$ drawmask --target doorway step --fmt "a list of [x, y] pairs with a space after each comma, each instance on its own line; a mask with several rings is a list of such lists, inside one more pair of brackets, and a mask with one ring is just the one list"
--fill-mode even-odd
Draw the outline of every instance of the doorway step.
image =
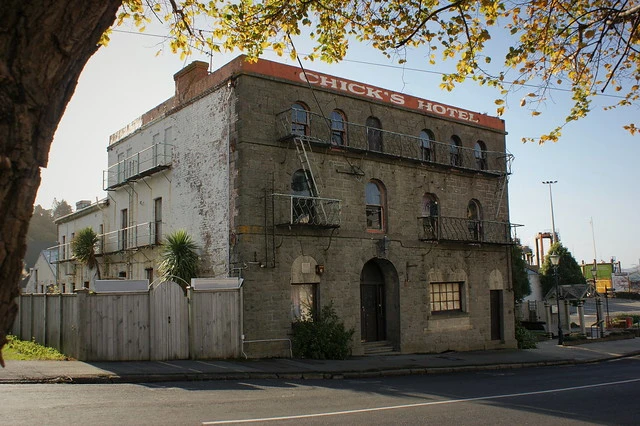
[[363, 342], [362, 344], [364, 351], [364, 356], [376, 356], [393, 355], [398, 354], [390, 341], [375, 341], [373, 342]]

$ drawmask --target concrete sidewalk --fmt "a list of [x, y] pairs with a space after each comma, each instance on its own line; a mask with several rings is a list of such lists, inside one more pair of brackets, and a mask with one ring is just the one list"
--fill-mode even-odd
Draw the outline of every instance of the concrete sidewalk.
[[262, 359], [258, 360], [201, 360], [117, 362], [43, 361], [7, 361], [7, 367], [0, 370], [0, 384], [31, 383], [136, 383], [207, 380], [270, 379], [337, 379], [454, 372], [589, 363], [640, 355], [640, 338], [610, 341], [602, 341], [574, 346], [558, 346], [555, 340], [540, 342], [537, 349], [521, 350], [496, 350], [465, 352], [451, 352], [440, 354], [425, 354], [355, 357], [345, 360]]

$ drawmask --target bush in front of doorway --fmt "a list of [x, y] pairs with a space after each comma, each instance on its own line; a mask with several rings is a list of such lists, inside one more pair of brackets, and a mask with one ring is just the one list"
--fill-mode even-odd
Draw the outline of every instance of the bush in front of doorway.
[[351, 353], [350, 346], [351, 340], [355, 330], [351, 329], [347, 330], [335, 311], [332, 304], [322, 307], [320, 315], [314, 319], [305, 319], [297, 321], [293, 325], [293, 340], [292, 338], [294, 356], [298, 358], [321, 359], [346, 359]]
[[518, 321], [516, 321], [515, 332], [515, 337], [517, 341], [518, 349], [534, 349], [537, 347], [537, 343], [538, 339], [534, 333], [527, 329]]

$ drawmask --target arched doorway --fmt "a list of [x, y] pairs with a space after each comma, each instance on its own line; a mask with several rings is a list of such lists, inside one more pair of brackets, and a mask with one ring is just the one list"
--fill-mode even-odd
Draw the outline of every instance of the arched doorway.
[[369, 261], [364, 266], [361, 273], [360, 287], [361, 301], [361, 340], [364, 342], [379, 341], [386, 339], [385, 281], [383, 272], [375, 261]]

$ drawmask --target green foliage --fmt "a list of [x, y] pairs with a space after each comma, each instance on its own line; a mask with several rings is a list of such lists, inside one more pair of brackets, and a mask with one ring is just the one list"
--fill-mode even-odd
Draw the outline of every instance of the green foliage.
[[63, 199], [59, 201], [54, 198], [52, 208], [52, 217], [55, 219], [65, 216], [73, 212], [72, 207]]
[[616, 315], [615, 313], [614, 319], [626, 319], [627, 317], [631, 317], [632, 319], [633, 324], [635, 324], [640, 323], [640, 314], [633, 314], [621, 313], [617, 313]]
[[32, 341], [23, 341], [12, 335], [7, 335], [8, 343], [3, 350], [3, 356], [5, 360], [65, 360], [68, 358], [53, 348], [43, 346]]
[[321, 312], [317, 319], [306, 319], [297, 321], [293, 325], [293, 348], [294, 356], [300, 358], [323, 359], [346, 359], [350, 354], [350, 342], [355, 331], [354, 329], [346, 330], [344, 324], [337, 315], [332, 304], [323, 307]]
[[580, 267], [568, 249], [559, 242], [551, 245], [551, 246], [540, 269], [540, 280], [544, 295], [555, 286], [554, 268], [549, 257], [550, 254], [556, 254], [560, 255], [560, 260], [557, 268], [559, 285], [586, 284], [586, 280], [583, 275]]
[[[450, 71], [442, 75], [441, 89], [450, 91], [463, 82], [470, 80], [497, 89], [496, 114], [503, 115], [508, 105], [519, 104], [535, 117], [541, 114], [552, 89], [566, 90], [571, 93], [571, 102], [564, 117], [552, 117], [555, 126], [537, 139], [540, 143], [558, 141], [566, 124], [586, 117], [593, 107], [592, 100], [600, 92], [616, 93], [615, 100], [603, 106], [604, 110], [635, 105], [640, 98], [640, 85], [637, 78], [640, 60], [636, 47], [640, 38], [637, 29], [640, 11], [636, 1], [601, 0], [597, 2], [562, 0], [551, 2], [528, 1], [518, 2], [462, 0], [450, 1], [363, 0], [352, 2], [337, 0], [317, 0], [297, 1], [275, 0], [196, 1], [192, 0], [158, 1], [124, 0], [115, 25], [121, 25], [130, 20], [142, 32], [152, 17], [163, 19], [168, 24], [170, 49], [185, 58], [194, 50], [227, 51], [239, 49], [255, 60], [269, 48], [279, 55], [288, 54], [293, 60], [298, 56], [294, 43], [296, 37], [311, 38], [313, 45], [306, 59], [320, 59], [329, 63], [343, 60], [353, 40], [368, 44], [389, 58], [397, 57], [400, 64], [406, 62], [413, 49], [425, 48], [429, 51], [424, 61], [431, 65], [451, 61]], [[507, 95], [521, 93], [524, 87], [531, 90], [516, 102], [508, 102]], [[640, 131], [633, 122], [623, 127], [633, 135]], [[102, 36], [101, 44], [108, 43], [109, 31]]]
[[519, 321], [516, 321], [515, 330], [515, 336], [519, 349], [535, 349], [537, 346], [537, 339], [536, 334], [527, 329], [521, 325]]
[[91, 227], [87, 227], [78, 231], [71, 242], [71, 249], [73, 257], [80, 262], [85, 265], [90, 269], [96, 269], [98, 279], [100, 279], [100, 274], [99, 265], [96, 254], [96, 246], [99, 241], [98, 235], [93, 230]]
[[199, 248], [185, 230], [177, 230], [167, 236], [162, 246], [160, 254], [159, 275], [163, 281], [172, 281], [180, 285], [186, 295], [187, 289], [191, 279], [197, 277], [200, 259], [198, 252]]
[[526, 270], [526, 264], [523, 258], [522, 246], [516, 245], [512, 247], [511, 253], [512, 273], [512, 281], [514, 293], [514, 300], [518, 302], [522, 301], [527, 296], [531, 293], [531, 289], [530, 284]]
[[40, 205], [36, 205], [31, 219], [29, 225], [27, 236], [27, 250], [25, 254], [24, 261], [26, 267], [30, 268], [34, 266], [41, 252], [46, 249], [56, 245], [57, 237], [57, 231], [56, 226], [53, 221], [52, 211], [45, 209]]

